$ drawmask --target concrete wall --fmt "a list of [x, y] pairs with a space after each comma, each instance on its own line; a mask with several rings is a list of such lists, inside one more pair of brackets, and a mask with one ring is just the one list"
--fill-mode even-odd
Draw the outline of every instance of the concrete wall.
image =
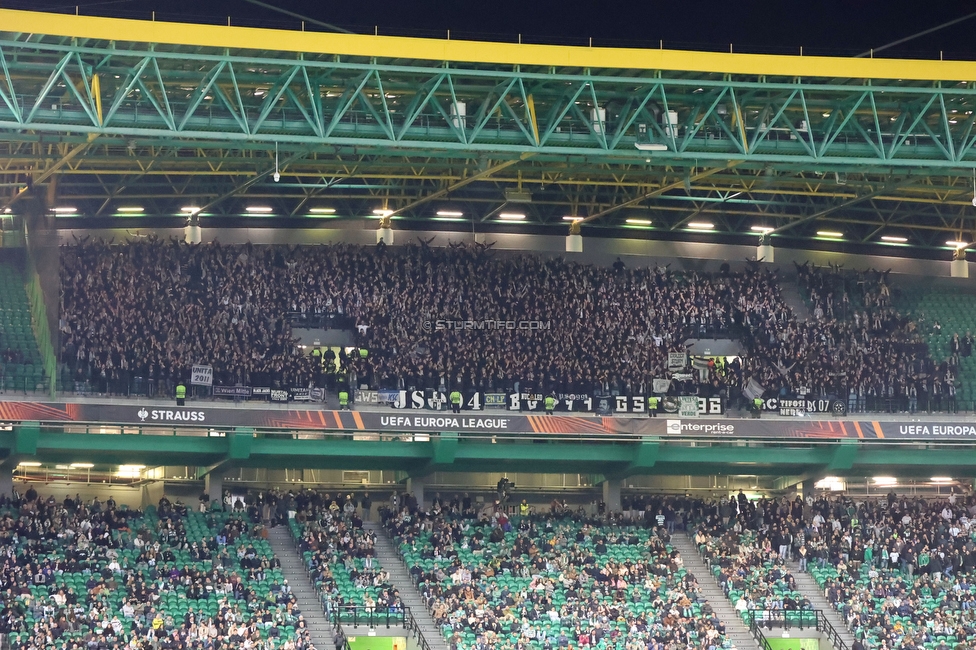
[[31, 485], [42, 497], [52, 495], [60, 502], [69, 494], [73, 499], [77, 493], [83, 500], [89, 501], [97, 497], [104, 503], [111, 495], [119, 505], [125, 504], [131, 508], [142, 508], [150, 504], [155, 505], [164, 494], [172, 501], [179, 499], [191, 507], [196, 507], [202, 486], [190, 484], [167, 484], [161, 481], [156, 481], [141, 485], [132, 486], [92, 483], [57, 481], [44, 482], [19, 480], [15, 478], [14, 485], [20, 494], [24, 494]]
[[44, 483], [38, 482], [27, 482], [15, 479], [14, 486], [20, 494], [24, 494], [32, 485], [41, 497], [52, 495], [60, 502], [69, 494], [73, 499], [77, 493], [83, 500], [88, 501], [98, 497], [100, 501], [105, 502], [111, 495], [119, 505], [126, 505], [134, 509], [142, 508], [144, 504], [144, 490], [142, 486], [135, 487], [104, 484], [56, 481]]
[[[675, 269], [713, 271], [726, 261], [735, 268], [744, 266], [747, 260], [756, 260], [756, 247], [726, 244], [587, 237], [584, 231], [584, 252], [579, 254], [565, 253], [565, 236], [500, 233], [484, 234], [484, 241], [496, 242], [495, 250], [514, 251], [533, 251], [538, 253], [565, 256], [587, 263], [608, 264], [620, 255], [631, 266], [643, 266], [672, 261]], [[848, 269], [890, 269], [896, 274], [936, 277], [948, 277], [950, 255], [947, 250], [945, 260], [929, 260], [890, 256], [867, 255], [783, 248], [775, 248], [776, 264], [770, 266], [792, 272], [794, 263], [809, 261], [818, 265], [839, 264]], [[359, 227], [302, 229], [236, 228], [204, 228], [203, 242], [241, 243], [247, 241], [263, 244], [320, 244], [344, 242], [370, 246], [375, 245], [376, 222], [371, 221]], [[473, 242], [475, 236], [470, 232], [418, 231], [395, 231], [396, 244], [416, 243], [418, 236], [427, 239], [435, 237], [432, 246], [447, 246], [449, 242]], [[62, 244], [74, 244], [74, 238], [89, 235], [117, 241], [133, 237], [133, 231], [122, 229], [98, 230], [60, 230], [59, 234]], [[171, 236], [183, 239], [183, 230], [178, 229], [138, 230], [142, 235], [153, 231], [165, 240]], [[970, 276], [976, 279], [976, 271], [970, 262]]]

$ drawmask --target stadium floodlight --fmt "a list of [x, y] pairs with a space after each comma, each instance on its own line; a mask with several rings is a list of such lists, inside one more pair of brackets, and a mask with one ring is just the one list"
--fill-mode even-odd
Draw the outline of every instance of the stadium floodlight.
[[309, 211], [310, 214], [336, 214], [336, 208], [327, 208], [321, 207], [319, 208], [310, 208]]
[[877, 476], [873, 477], [873, 481], [876, 485], [883, 486], [893, 486], [898, 484], [898, 480], [894, 477]]
[[629, 218], [625, 219], [625, 224], [640, 226], [648, 226], [652, 225], [652, 220], [648, 219], [634, 218]]
[[31, 461], [23, 461], [18, 463], [18, 467], [39, 467], [43, 464], [41, 462]]
[[710, 230], [715, 228], [714, 224], [706, 222], [691, 222], [687, 224], [688, 228], [703, 230]]
[[577, 216], [564, 216], [563, 215], [562, 220], [567, 221], [574, 222], [583, 220], [583, 217]]
[[94, 463], [73, 463], [68, 466], [72, 469], [90, 469], [94, 467]]
[[931, 482], [936, 483], [949, 483], [953, 481], [952, 477], [939, 476], [931, 477]]
[[517, 221], [526, 219], [526, 215], [521, 213], [500, 213], [499, 218], [503, 220]]
[[665, 144], [657, 143], [636, 143], [635, 146], [638, 150], [643, 151], [667, 151], [669, 147]]
[[372, 210], [372, 214], [381, 217], [387, 217], [392, 215], [394, 211], [384, 208], [379, 208]]
[[761, 234], [767, 234], [773, 231], [774, 229], [773, 227], [763, 226], [751, 226], [750, 229], [752, 231]]
[[118, 478], [140, 478], [142, 470], [147, 466], [144, 465], [120, 465], [117, 474]]
[[60, 206], [62, 207], [57, 207], [53, 208], [53, 212], [57, 214], [72, 214], [78, 211], [76, 207], [64, 206]]
[[436, 216], [445, 217], [462, 217], [464, 216], [463, 212], [459, 211], [445, 210], [440, 210], [436, 212]]
[[125, 206], [117, 208], [117, 212], [122, 213], [143, 213], [145, 209], [141, 206]]
[[906, 243], [909, 239], [905, 237], [895, 236], [890, 236], [886, 235], [881, 237], [881, 241], [892, 243]]
[[953, 248], [960, 249], [968, 247], [970, 244], [966, 242], [960, 241], [946, 241], [946, 245]]
[[273, 208], [266, 206], [248, 206], [244, 209], [249, 213], [262, 214], [267, 214], [273, 212]]
[[843, 233], [834, 231], [817, 231], [816, 235], [820, 237], [831, 238], [841, 238], [845, 235]]
[[185, 206], [181, 208], [181, 212], [186, 213], [191, 215], [195, 215], [200, 212], [201, 208], [194, 206]]
[[828, 476], [820, 480], [815, 483], [815, 489], [835, 491], [843, 491], [845, 488], [845, 484], [844, 480], [838, 477]]

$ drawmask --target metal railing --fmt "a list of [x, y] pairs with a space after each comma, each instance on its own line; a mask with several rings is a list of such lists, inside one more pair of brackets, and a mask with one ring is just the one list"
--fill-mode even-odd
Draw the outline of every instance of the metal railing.
[[835, 650], [849, 650], [848, 646], [828, 620], [822, 610], [786, 610], [778, 609], [776, 610], [747, 610], [746, 615], [750, 631], [756, 639], [762, 650], [772, 650], [770, 645], [763, 633], [763, 627], [767, 630], [814, 629], [826, 636]]
[[322, 600], [323, 609], [333, 627], [343, 631], [343, 637], [348, 638], [343, 628], [344, 624], [356, 627], [363, 625], [373, 628], [378, 627], [401, 627], [416, 640], [421, 650], [430, 650], [430, 647], [409, 607], [403, 605], [393, 608], [368, 608], [364, 606], [348, 605], [336, 606], [329, 603], [323, 595]]
[[407, 612], [405, 607], [368, 607], [356, 605], [336, 605], [326, 602], [322, 603], [330, 621], [335, 627], [346, 623], [355, 627], [362, 625], [370, 627], [382, 626], [388, 628], [393, 626], [402, 627], [407, 627]]

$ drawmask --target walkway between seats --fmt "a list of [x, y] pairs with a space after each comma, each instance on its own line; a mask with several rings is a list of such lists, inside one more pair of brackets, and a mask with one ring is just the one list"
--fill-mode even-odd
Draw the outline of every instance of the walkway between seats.
[[403, 602], [409, 609], [415, 620], [420, 632], [429, 646], [430, 650], [449, 650], [448, 644], [427, 610], [410, 574], [406, 566], [397, 553], [387, 531], [381, 524], [374, 522], [364, 522], [364, 528], [373, 531], [376, 536], [375, 552], [379, 566], [388, 572], [390, 581], [396, 587]]
[[852, 646], [855, 639], [843, 620], [842, 616], [829, 602], [811, 574], [799, 571], [799, 565], [797, 561], [790, 562], [792, 572], [796, 580], [797, 588], [810, 602], [814, 609], [818, 609], [823, 611], [826, 619], [835, 630], [848, 647]]
[[758, 644], [748, 628], [737, 614], [716, 580], [702, 559], [692, 539], [683, 532], [677, 532], [672, 536], [671, 545], [680, 552], [685, 568], [697, 578], [703, 596], [711, 606], [720, 621], [725, 624], [726, 636], [731, 639], [735, 647], [739, 650], [760, 650]]
[[281, 572], [291, 588], [309, 628], [311, 637], [316, 650], [331, 650], [334, 646], [333, 627], [325, 615], [318, 596], [306, 570], [296, 546], [296, 542], [290, 533], [287, 526], [277, 526], [269, 530], [268, 542], [281, 563]]

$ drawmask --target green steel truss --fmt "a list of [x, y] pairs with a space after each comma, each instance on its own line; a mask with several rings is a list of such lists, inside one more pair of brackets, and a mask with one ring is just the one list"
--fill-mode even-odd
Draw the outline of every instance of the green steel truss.
[[976, 84], [912, 84], [856, 80], [845, 83], [798, 79], [696, 78], [662, 72], [638, 76], [598, 70], [560, 71], [394, 64], [287, 57], [236, 56], [230, 53], [159, 51], [141, 44], [39, 42], [7, 34], [0, 42], [0, 128], [55, 133], [93, 133], [132, 137], [207, 139], [223, 141], [359, 146], [391, 153], [425, 154], [433, 150], [500, 156], [534, 154], [592, 157], [620, 162], [644, 160], [649, 156], [637, 144], [668, 147], [655, 158], [699, 164], [740, 160], [765, 163], [892, 168], [971, 169], [976, 163]]
[[[0, 195], [6, 208], [26, 185], [57, 180], [60, 198], [80, 203], [84, 216], [109, 218], [119, 200], [146, 202], [147, 216], [177, 217], [183, 204], [203, 205], [205, 218], [240, 217], [244, 200], [270, 200], [279, 216], [304, 216], [309, 206], [326, 198], [342, 217], [361, 218], [382, 205], [407, 222], [422, 222], [434, 215], [431, 197], [455, 202], [469, 219], [490, 221], [505, 204], [505, 189], [530, 190], [529, 224], [564, 227], [563, 215], [593, 217], [586, 227], [619, 227], [637, 210], [654, 220], [652, 230], [682, 232], [699, 215], [715, 222], [717, 232], [747, 235], [756, 223], [786, 228], [783, 237], [808, 237], [825, 224], [842, 221], [851, 240], [868, 243], [887, 232], [911, 233], [912, 244], [942, 247], [948, 235], [972, 233], [971, 175], [976, 163], [976, 83], [902, 82], [895, 80], [767, 78], [654, 71], [569, 69], [378, 60], [101, 41], [0, 32]], [[275, 146], [279, 149], [282, 183], [272, 182]]]

